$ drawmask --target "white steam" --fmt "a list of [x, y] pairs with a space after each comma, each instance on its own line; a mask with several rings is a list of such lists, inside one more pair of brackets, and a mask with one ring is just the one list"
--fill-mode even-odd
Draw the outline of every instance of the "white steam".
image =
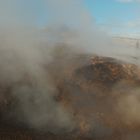
[[[75, 127], [75, 122], [73, 118], [73, 114], [68, 112], [62, 105], [55, 100], [55, 97], [58, 93], [57, 88], [48, 71], [46, 67], [53, 61], [57, 60], [53, 54], [53, 50], [57, 50], [56, 47], [61, 44], [63, 44], [70, 47], [73, 53], [70, 53], [68, 49], [66, 55], [62, 56], [66, 63], [67, 57], [71, 56], [72, 57], [77, 53], [101, 54], [105, 56], [111, 56], [116, 57], [122, 59], [126, 59], [117, 55], [126, 52], [131, 52], [131, 50], [127, 50], [126, 47], [118, 46], [114, 43], [110, 37], [105, 35], [100, 31], [95, 23], [93, 23], [91, 16], [88, 11], [84, 6], [84, 0], [39, 0], [43, 6], [46, 13], [47, 19], [47, 23], [43, 30], [35, 25], [37, 25], [38, 15], [39, 9], [34, 10], [35, 6], [33, 5], [38, 2], [26, 0], [0, 0], [0, 82], [4, 86], [10, 86], [11, 88], [10, 94], [15, 97], [18, 101], [18, 105], [16, 109], [17, 116], [25, 122], [36, 128], [45, 128], [51, 131], [55, 132], [61, 129], [65, 130], [70, 131]], [[127, 107], [128, 105], [127, 100], [133, 103], [134, 101], [137, 105], [137, 99], [133, 97], [131, 101], [129, 97], [125, 99]], [[61, 71], [57, 71], [56, 67], [56, 74], [60, 76]], [[23, 3], [25, 7], [21, 7]], [[132, 113], [134, 108], [131, 108]]]

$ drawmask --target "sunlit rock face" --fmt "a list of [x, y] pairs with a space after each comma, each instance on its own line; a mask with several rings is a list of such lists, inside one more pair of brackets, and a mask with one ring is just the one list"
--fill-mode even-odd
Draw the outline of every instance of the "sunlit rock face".
[[[7, 131], [7, 133], [12, 133], [12, 135], [20, 135], [16, 132], [20, 131], [22, 139], [30, 138], [39, 139], [56, 139], [83, 140], [81, 139], [113, 140], [111, 139], [117, 140], [121, 139], [128, 140], [138, 140], [140, 137], [139, 133], [140, 129], [140, 121], [139, 117], [140, 113], [136, 106], [140, 106], [139, 99], [140, 73], [140, 69], [138, 66], [108, 57], [85, 55], [82, 54], [71, 58], [70, 56], [66, 59], [60, 58], [56, 59], [45, 67], [43, 66], [49, 73], [52, 82], [55, 86], [57, 92], [54, 96], [54, 100], [57, 102], [71, 114], [73, 122], [75, 124], [72, 130], [68, 132], [54, 133], [49, 133], [48, 129], [42, 133], [36, 129], [34, 129], [23, 121], [21, 120], [16, 120], [17, 117], [15, 111], [16, 106], [18, 101], [11, 93], [12, 85], [1, 85], [0, 112], [1, 110], [1, 127], [2, 131]], [[19, 84], [25, 83], [30, 85], [30, 78], [26, 77], [23, 80], [15, 84]], [[131, 99], [130, 95], [134, 95]]]

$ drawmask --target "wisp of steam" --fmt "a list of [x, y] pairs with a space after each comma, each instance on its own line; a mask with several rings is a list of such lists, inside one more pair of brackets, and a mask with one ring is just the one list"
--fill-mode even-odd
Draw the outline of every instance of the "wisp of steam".
[[[84, 0], [39, 0], [40, 5], [38, 6], [37, 0], [0, 0], [0, 84], [1, 88], [8, 87], [10, 91], [6, 93], [2, 91], [0, 93], [0, 102], [6, 98], [11, 96], [16, 99], [16, 105], [9, 114], [13, 116], [17, 120], [37, 129], [44, 129], [53, 132], [70, 132], [75, 129], [76, 125], [77, 125], [73, 114], [64, 107], [61, 103], [57, 102], [55, 98], [59, 92], [56, 84], [50, 75], [50, 68], [48, 72], [48, 66], [59, 59], [61, 60], [58, 65], [64, 67], [64, 65], [69, 65], [69, 63], [74, 62], [74, 58], [79, 54], [96, 54], [104, 56], [108, 56], [118, 58], [133, 63], [137, 63], [131, 58], [126, 58], [122, 55], [130, 55], [134, 52], [134, 48], [127, 49], [127, 46], [123, 46], [120, 44], [114, 42], [110, 35], [105, 32], [101, 31], [85, 6]], [[139, 117], [140, 113], [137, 109], [140, 105], [137, 98], [139, 90], [135, 91], [135, 95], [131, 98], [131, 95], [127, 97], [124, 96], [120, 99], [116, 110], [119, 110], [121, 115], [126, 116], [124, 119], [132, 120], [140, 123]], [[59, 78], [63, 77], [63, 69], [56, 68], [54, 71]], [[130, 107], [130, 112], [125, 109]], [[85, 65], [81, 61], [80, 65]], [[131, 104], [138, 107], [132, 107]], [[43, 10], [39, 11], [41, 7]], [[40, 19], [42, 23], [38, 22]], [[93, 125], [97, 125], [94, 122]]]

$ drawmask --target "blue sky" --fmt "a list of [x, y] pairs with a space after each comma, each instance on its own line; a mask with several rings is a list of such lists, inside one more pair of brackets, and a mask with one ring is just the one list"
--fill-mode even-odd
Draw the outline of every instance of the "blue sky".
[[[114, 35], [125, 36], [140, 37], [140, 0], [85, 0], [84, 7], [85, 5], [87, 9], [91, 15], [96, 24], [103, 30], [104, 30]], [[38, 15], [40, 23], [41, 24], [47, 20], [47, 17], [45, 13], [46, 11], [41, 10], [39, 15]], [[43, 3], [42, 5], [36, 2], [36, 5], [40, 7], [42, 9]], [[33, 1], [37, 1], [39, 0], [35, 0]]]
[[[140, 37], [140, 0], [83, 0], [84, 1], [84, 5], [87, 9], [95, 22], [100, 28], [101, 29], [106, 31], [114, 35], [127, 36], [136, 36]], [[44, 1], [56, 2], [60, 1], [65, 4], [67, 0], [18, 0], [10, 0], [4, 1], [6, 0], [1, 0], [0, 3], [0, 9], [3, 9], [3, 11], [0, 11], [1, 12], [0, 16], [8, 9], [10, 14], [11, 11], [9, 10], [12, 6], [12, 1], [16, 1], [19, 9], [21, 9], [18, 11], [24, 11], [19, 14], [19, 17], [22, 17], [22, 20], [29, 20], [32, 22], [34, 22], [40, 26], [44, 26], [47, 23], [48, 15], [50, 16], [51, 14], [47, 12], [47, 7], [44, 3]], [[74, 2], [77, 1], [81, 1], [82, 4], [82, 0], [75, 0]], [[72, 15], [76, 14], [72, 10]], [[2, 5], [3, 4], [7, 5], [6, 6], [6, 7]], [[77, 6], [78, 8], [78, 5], [74, 5], [75, 7]], [[69, 17], [70, 16], [66, 17], [69, 18]], [[6, 15], [9, 18], [11, 15], [9, 17]]]
[[94, 18], [96, 23], [97, 24], [104, 30], [110, 31], [113, 35], [114, 34], [125, 36], [140, 36], [140, 1], [138, 0], [87, 0], [86, 3], [87, 8], [91, 11], [90, 12]]

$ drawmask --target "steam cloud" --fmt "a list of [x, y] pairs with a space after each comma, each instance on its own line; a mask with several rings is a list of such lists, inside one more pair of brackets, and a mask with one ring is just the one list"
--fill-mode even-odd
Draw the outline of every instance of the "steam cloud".
[[[60, 130], [71, 131], [75, 128], [76, 124], [73, 114], [64, 108], [62, 104], [56, 101], [55, 98], [58, 94], [58, 90], [56, 84], [50, 75], [50, 69], [48, 70], [49, 65], [54, 62], [59, 62], [59, 66], [54, 70], [57, 78], [63, 78], [63, 68], [74, 62], [77, 55], [82, 53], [91, 54], [98, 54], [106, 56], [110, 56], [136, 63], [131, 59], [127, 59], [122, 56], [117, 55], [121, 53], [131, 54], [132, 49], [126, 50], [126, 46], [118, 48], [117, 44], [112, 41], [109, 36], [104, 36], [102, 32], [98, 28], [95, 22], [93, 22], [91, 16], [88, 11], [84, 6], [84, 1], [76, 0], [39, 0], [42, 4], [47, 12], [47, 23], [43, 30], [38, 27], [36, 22], [38, 19], [37, 13], [40, 11], [34, 11], [33, 7], [34, 1], [30, 3], [26, 0], [12, 0], [0, 0], [0, 51], [0, 82], [2, 90], [7, 86], [11, 91], [7, 93], [1, 91], [0, 96], [2, 97], [1, 102], [3, 102], [2, 99], [6, 98], [10, 96], [16, 98], [18, 106], [14, 108], [16, 118], [36, 128], [44, 128], [53, 132], [59, 132]], [[119, 99], [117, 108], [122, 116], [123, 112], [128, 118], [128, 120], [132, 119], [132, 121], [140, 122], [139, 117], [140, 113], [137, 114], [138, 107], [140, 106], [137, 98], [139, 90], [132, 95]], [[107, 129], [103, 129], [104, 133], [102, 132], [103, 136]], [[25, 9], [21, 6], [24, 2]], [[125, 110], [130, 107], [130, 112]], [[85, 65], [81, 61], [80, 65]], [[25, 11], [28, 6], [27, 12]], [[133, 104], [134, 108], [130, 105]], [[75, 64], [79, 66], [79, 63]], [[60, 65], [61, 69], [58, 69]], [[93, 125], [97, 125], [94, 122]], [[99, 132], [95, 133], [99, 135]]]

